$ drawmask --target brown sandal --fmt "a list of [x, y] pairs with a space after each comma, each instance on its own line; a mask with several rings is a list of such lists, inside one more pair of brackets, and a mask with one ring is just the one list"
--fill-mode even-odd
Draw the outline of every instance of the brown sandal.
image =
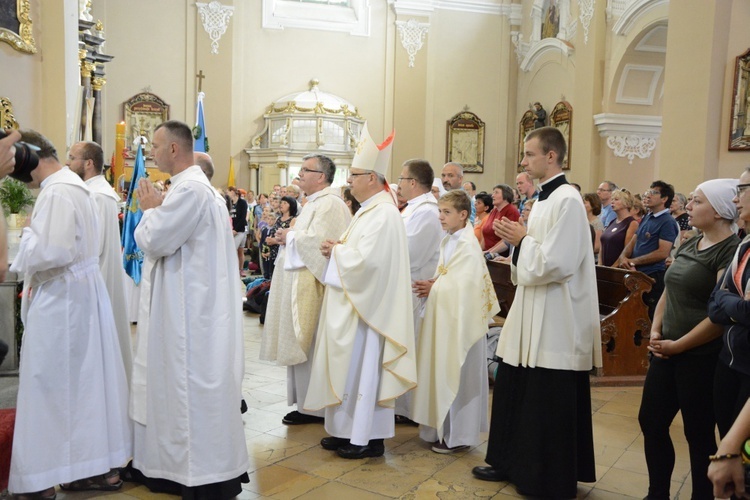
[[[119, 471], [115, 470], [102, 475], [77, 480], [70, 483], [60, 485], [61, 489], [68, 491], [115, 491], [120, 489], [123, 483], [123, 482], [119, 477]], [[111, 479], [116, 477], [119, 479], [115, 482], [110, 482]]]
[[11, 495], [9, 498], [12, 500], [56, 500], [56, 492], [54, 486], [47, 489], [42, 491]]

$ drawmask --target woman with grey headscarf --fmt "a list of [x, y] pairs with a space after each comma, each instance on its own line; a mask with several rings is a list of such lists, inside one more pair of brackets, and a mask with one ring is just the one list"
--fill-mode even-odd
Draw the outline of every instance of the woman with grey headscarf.
[[693, 498], [712, 498], [713, 487], [706, 474], [709, 463], [708, 457], [716, 452], [715, 421], [713, 410], [713, 378], [722, 341], [723, 328], [708, 319], [706, 305], [718, 278], [729, 263], [739, 243], [734, 230], [734, 222], [737, 212], [733, 202], [738, 181], [731, 179], [716, 179], [699, 184], [693, 198], [686, 207], [691, 225], [701, 230], [701, 234], [687, 240], [677, 251], [673, 262], [665, 274], [665, 289], [656, 307], [650, 337], [649, 349], [651, 358], [644, 386], [638, 421], [644, 436], [644, 448], [649, 475], [648, 498], [670, 499], [670, 483], [675, 460], [674, 449], [668, 429], [677, 413], [681, 411], [690, 455]]

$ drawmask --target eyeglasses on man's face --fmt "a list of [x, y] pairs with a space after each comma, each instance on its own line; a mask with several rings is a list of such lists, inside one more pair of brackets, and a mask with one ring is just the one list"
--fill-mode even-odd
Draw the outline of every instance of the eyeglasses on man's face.
[[310, 169], [306, 167], [302, 167], [300, 170], [300, 172], [309, 173], [325, 173], [321, 170], [318, 170]]
[[735, 189], [735, 194], [737, 197], [741, 196], [743, 192], [745, 192], [749, 187], [750, 189], [750, 183], [746, 183], [744, 184], [738, 184]]
[[655, 189], [651, 189], [644, 192], [644, 196], [656, 196], [661, 197], [661, 195], [660, 191]]

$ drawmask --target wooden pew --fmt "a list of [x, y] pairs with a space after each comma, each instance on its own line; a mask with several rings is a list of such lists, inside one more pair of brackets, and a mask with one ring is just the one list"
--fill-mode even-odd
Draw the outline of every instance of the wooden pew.
[[[651, 325], [647, 307], [643, 301], [643, 294], [651, 290], [653, 280], [641, 272], [598, 266], [596, 267], [599, 308], [601, 319], [602, 350], [603, 366], [592, 379], [594, 385], [630, 385], [642, 383], [648, 367], [647, 346]], [[510, 265], [496, 262], [487, 262], [488, 268], [501, 308], [499, 316], [506, 317], [515, 296], [516, 288], [510, 277]]]

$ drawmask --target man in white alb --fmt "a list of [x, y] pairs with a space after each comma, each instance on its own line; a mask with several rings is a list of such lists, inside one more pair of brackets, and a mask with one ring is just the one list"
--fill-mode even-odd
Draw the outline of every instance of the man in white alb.
[[20, 362], [19, 384], [9, 483], [9, 491], [31, 498], [51, 498], [55, 496], [54, 484], [70, 490], [116, 490], [123, 484], [116, 472], [109, 474], [110, 470], [124, 465], [132, 454], [132, 429], [127, 414], [128, 386], [109, 297], [98, 264], [100, 249], [99, 224], [95, 201], [81, 178], [60, 164], [54, 147], [43, 135], [27, 130], [21, 134], [23, 140], [40, 148], [38, 166], [29, 172], [14, 172], [13, 176], [35, 188], [41, 188], [28, 227], [24, 228], [18, 253], [10, 271], [25, 274], [21, 316], [25, 327]]
[[[444, 235], [438, 216], [438, 204], [431, 192], [434, 172], [428, 161], [419, 159], [414, 159], [404, 162], [398, 185], [404, 198], [409, 201], [401, 213], [405, 227], [409, 249], [410, 271], [411, 282], [430, 279], [434, 276], [438, 264], [440, 243]], [[411, 391], [397, 400], [395, 410], [397, 423], [411, 423]], [[412, 292], [412, 298], [415, 341], [418, 345], [418, 338], [425, 301]]]
[[95, 142], [80, 142], [73, 145], [68, 154], [68, 167], [82, 178], [91, 192], [97, 205], [100, 224], [99, 266], [108, 291], [113, 311], [126, 373], [129, 383], [132, 370], [132, 351], [131, 332], [125, 295], [125, 274], [122, 262], [122, 248], [118, 215], [121, 198], [103, 176], [104, 168], [103, 149]]
[[130, 412], [135, 425], [133, 468], [145, 477], [139, 478], [151, 488], [197, 498], [225, 499], [238, 495], [249, 465], [242, 420], [238, 406], [244, 369], [240, 285], [237, 260], [226, 210], [220, 207], [206, 176], [194, 162], [192, 132], [185, 123], [169, 121], [157, 126], [152, 139], [152, 151], [157, 168], [171, 175], [171, 187], [163, 199], [147, 179], [140, 180], [137, 192], [143, 216], [135, 232], [135, 240], [145, 256], [143, 273], [148, 276], [148, 288], [142, 289]]
[[280, 250], [274, 273], [267, 309], [261, 346], [260, 359], [274, 361], [278, 364], [287, 366], [287, 400], [289, 405], [297, 404], [297, 410], [290, 412], [282, 420], [282, 424], [293, 425], [323, 422], [323, 410], [311, 411], [303, 409], [309, 382], [318, 321], [325, 288], [323, 274], [327, 261], [320, 252], [320, 246], [325, 240], [338, 238], [345, 230], [351, 219], [350, 211], [341, 198], [339, 189], [331, 187], [337, 167], [330, 158], [320, 155], [310, 155], [304, 158], [299, 177], [300, 185], [308, 197], [307, 205], [292, 228], [277, 230], [275, 237], [286, 245]]

